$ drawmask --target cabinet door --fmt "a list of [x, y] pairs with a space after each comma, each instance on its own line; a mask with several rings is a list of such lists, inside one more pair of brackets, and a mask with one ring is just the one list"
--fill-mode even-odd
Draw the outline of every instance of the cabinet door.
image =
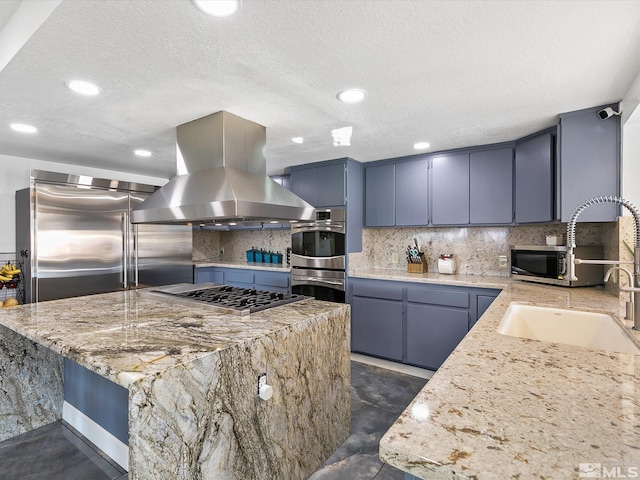
[[388, 164], [365, 168], [365, 226], [372, 227], [391, 226], [395, 225], [395, 209], [394, 205], [395, 197], [395, 166], [392, 164]]
[[487, 295], [477, 295], [477, 316], [476, 320], [480, 318], [489, 307], [496, 297]]
[[209, 267], [196, 267], [194, 270], [194, 283], [196, 284], [201, 283], [212, 282], [213, 268]]
[[383, 300], [364, 297], [353, 297], [351, 308], [351, 338], [353, 351], [401, 361], [403, 356], [402, 338], [403, 334], [402, 309], [402, 301]]
[[341, 206], [345, 205], [345, 164], [333, 164], [335, 165], [322, 166], [316, 168], [316, 206], [318, 207]]
[[290, 179], [291, 191], [304, 200], [313, 206], [316, 206], [316, 168], [308, 168], [306, 169], [294, 170], [291, 172]]
[[510, 147], [480, 152], [470, 153], [470, 224], [511, 224], [513, 219], [513, 151]]
[[432, 194], [432, 224], [437, 225], [461, 225], [469, 223], [469, 155], [464, 154], [433, 157], [432, 162], [432, 180], [431, 184]]
[[407, 304], [406, 339], [407, 348], [406, 353], [406, 362], [436, 371], [455, 348], [468, 331], [468, 311], [427, 305]]
[[400, 226], [420, 226], [428, 224], [428, 195], [427, 158], [419, 160], [399, 163], [395, 164], [395, 225]]
[[550, 132], [516, 144], [515, 151], [515, 223], [548, 222], [554, 220], [554, 173], [555, 169], [554, 160], [555, 138]]
[[253, 286], [254, 280], [254, 275], [252, 271], [249, 270], [231, 269], [225, 272], [225, 280], [227, 284], [231, 286], [246, 287], [248, 288]]
[[[620, 117], [616, 115], [603, 121], [597, 116], [598, 108], [560, 116], [560, 180], [561, 222], [568, 222], [574, 210], [583, 202], [593, 197], [609, 195], [619, 195], [620, 129]], [[579, 216], [579, 222], [615, 221], [621, 208], [611, 202], [590, 207]]]

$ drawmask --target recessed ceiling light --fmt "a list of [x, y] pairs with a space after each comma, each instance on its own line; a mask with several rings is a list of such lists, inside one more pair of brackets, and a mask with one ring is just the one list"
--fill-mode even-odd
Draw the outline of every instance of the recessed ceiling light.
[[15, 131], [22, 133], [35, 133], [37, 132], [37, 128], [30, 125], [15, 123], [10, 125], [11, 128]]
[[341, 101], [347, 103], [356, 103], [362, 101], [366, 96], [366, 91], [359, 89], [348, 89], [344, 90], [337, 94], [337, 98]]
[[135, 155], [141, 157], [150, 157], [152, 154], [152, 152], [148, 150], [142, 149], [138, 149], [134, 150], [134, 152]]
[[277, 224], [281, 222], [274, 220], [273, 220], [269, 222], [272, 224]]
[[80, 80], [72, 80], [67, 82], [66, 81], [66, 86], [73, 91], [82, 95], [91, 96], [97, 95], [101, 93], [101, 89], [96, 85], [89, 82], [84, 81]]
[[290, 139], [292, 140], [291, 141], [297, 144], [302, 144], [304, 140], [303, 137], [294, 137]]
[[413, 148], [419, 150], [426, 149], [430, 147], [430, 143], [426, 142], [418, 142], [413, 145]]
[[240, 7], [240, 0], [192, 0], [196, 7], [206, 14], [218, 17], [227, 17], [237, 12]]

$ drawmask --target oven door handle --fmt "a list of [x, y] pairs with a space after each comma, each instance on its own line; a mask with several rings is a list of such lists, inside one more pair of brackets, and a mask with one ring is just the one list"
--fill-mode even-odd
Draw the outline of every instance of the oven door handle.
[[296, 277], [294, 280], [318, 283], [322, 283], [324, 284], [341, 286], [345, 285], [343, 281], [334, 281], [322, 279], [320, 279], [313, 277]]
[[344, 224], [295, 224], [295, 226], [292, 226], [292, 234], [299, 232], [303, 232], [316, 231], [320, 232], [325, 231], [330, 232], [345, 233], [345, 228]]

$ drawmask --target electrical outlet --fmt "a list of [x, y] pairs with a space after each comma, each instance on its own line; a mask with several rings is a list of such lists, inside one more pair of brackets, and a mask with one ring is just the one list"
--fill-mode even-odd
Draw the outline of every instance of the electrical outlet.
[[499, 255], [498, 258], [498, 264], [499, 268], [507, 268], [508, 266], [508, 259], [506, 255]]
[[399, 256], [397, 252], [393, 252], [392, 254], [391, 263], [394, 264], [398, 264], [399, 262]]

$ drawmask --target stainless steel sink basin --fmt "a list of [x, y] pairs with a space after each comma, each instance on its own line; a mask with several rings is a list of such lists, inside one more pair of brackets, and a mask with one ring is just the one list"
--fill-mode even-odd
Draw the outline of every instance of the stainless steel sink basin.
[[570, 310], [511, 303], [500, 324], [497, 331], [501, 334], [523, 338], [579, 346], [593, 349], [635, 354], [640, 356], [640, 347], [622, 325], [613, 317], [606, 314], [575, 310]]

